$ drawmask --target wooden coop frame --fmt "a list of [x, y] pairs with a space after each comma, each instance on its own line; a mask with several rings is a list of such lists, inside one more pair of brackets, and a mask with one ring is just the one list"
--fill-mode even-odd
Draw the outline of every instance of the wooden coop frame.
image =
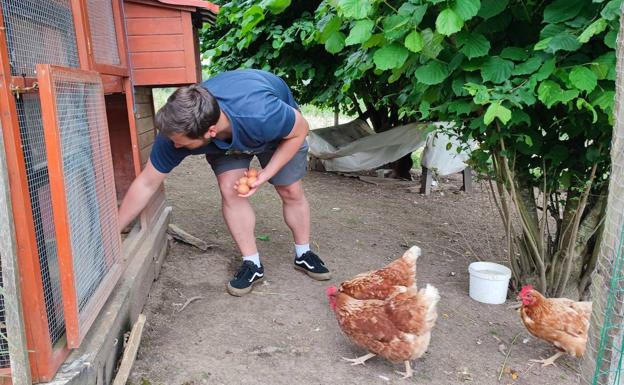
[[[213, 23], [218, 7], [211, 3], [199, 0], [68, 0], [21, 3], [17, 0], [0, 0], [0, 56], [0, 122], [8, 175], [10, 204], [12, 208], [17, 262], [16, 270], [20, 280], [21, 301], [30, 373], [33, 382], [51, 381], [73, 348], [79, 347], [130, 261], [123, 256], [121, 247], [114, 248], [118, 260], [93, 295], [99, 299], [86, 307], [88, 315], [82, 321], [76, 300], [75, 272], [72, 263], [72, 244], [67, 207], [67, 187], [63, 184], [64, 168], [58, 122], [63, 119], [55, 104], [55, 91], [51, 75], [60, 72], [73, 76], [78, 80], [97, 86], [101, 91], [98, 105], [104, 105], [104, 137], [113, 153], [101, 167], [104, 173], [114, 180], [114, 188], [107, 190], [108, 198], [117, 203], [146, 162], [155, 134], [153, 124], [153, 101], [148, 87], [194, 83], [201, 80], [197, 32], [201, 22]], [[40, 103], [40, 115], [47, 158], [48, 186], [46, 192], [49, 196], [54, 226], [52, 234], [56, 243], [64, 322], [62, 336], [53, 341], [51, 333], [44, 283], [45, 270], [41, 260], [41, 246], [34, 213], [42, 208], [33, 206], [35, 193], [30, 186], [27, 150], [22, 125], [18, 111], [26, 101], [35, 99]], [[25, 73], [13, 72], [14, 52], [10, 50], [5, 7], [59, 7], [64, 1], [73, 23], [77, 61], [73, 66], [55, 62], [36, 62], [36, 71]], [[179, 36], [174, 40], [182, 42], [163, 54], [171, 60], [159, 62], [160, 69], [146, 68], [160, 51], [158, 43], [152, 51], [142, 50], [128, 30], [145, 34], [145, 28], [156, 22], [145, 17], [131, 17], [133, 10], [147, 10], [179, 20]], [[134, 243], [155, 242], [153, 237], [147, 236], [150, 227], [164, 211], [164, 190], [160, 190], [145, 209], [133, 231]], [[11, 368], [0, 368], [0, 384], [10, 384]], [[168, 39], [162, 28], [154, 28], [151, 40]], [[104, 221], [117, 226], [116, 205], [114, 213], [108, 212]], [[119, 232], [112, 242], [120, 245]], [[34, 41], [42, 46], [46, 41]]]

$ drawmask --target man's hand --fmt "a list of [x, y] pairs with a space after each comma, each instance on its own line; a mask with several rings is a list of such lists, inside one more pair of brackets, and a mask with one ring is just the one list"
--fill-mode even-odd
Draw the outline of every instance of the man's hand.
[[[250, 190], [244, 194], [240, 192], [239, 188], [240, 184], [240, 180], [236, 181], [234, 185], [234, 189], [239, 192], [238, 196], [245, 198], [249, 197], [255, 193], [261, 185], [268, 181], [271, 177], [266, 173], [261, 169], [257, 174], [256, 178], [253, 182], [248, 184]], [[245, 171], [244, 176], [246, 178], [250, 178], [249, 171]]]

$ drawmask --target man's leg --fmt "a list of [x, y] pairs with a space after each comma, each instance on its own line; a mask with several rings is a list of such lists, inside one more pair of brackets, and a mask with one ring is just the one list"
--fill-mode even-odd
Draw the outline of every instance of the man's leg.
[[283, 214], [285, 222], [291, 230], [294, 238], [295, 244], [301, 245], [305, 244], [309, 244], [310, 232], [310, 210], [309, 205], [304, 192], [301, 180], [286, 186], [274, 186], [282, 200], [283, 206]]
[[243, 175], [249, 164], [249, 160], [220, 157], [214, 157], [209, 160], [217, 177], [222, 200], [222, 213], [227, 226], [243, 257], [243, 262], [233, 278], [228, 282], [227, 290], [231, 295], [240, 296], [251, 292], [253, 285], [261, 281], [264, 276], [264, 270], [261, 264], [256, 244], [254, 231], [255, 225], [255, 213], [247, 198], [240, 198], [234, 187], [236, 181]]
[[243, 256], [253, 255], [258, 252], [254, 235], [255, 221], [255, 214], [251, 205], [248, 199], [239, 197], [237, 192], [234, 187], [236, 181], [244, 175], [245, 169], [238, 169], [223, 172], [217, 176], [222, 199], [222, 211], [224, 219], [233, 238], [240, 250]]
[[310, 210], [309, 205], [304, 193], [302, 182], [299, 180], [289, 185], [276, 185], [275, 187], [283, 202], [283, 210], [284, 220], [291, 230], [295, 241], [296, 257], [294, 261], [295, 268], [304, 272], [309, 276], [318, 280], [326, 280], [331, 278], [331, 274], [321, 259], [309, 249], [310, 225]]

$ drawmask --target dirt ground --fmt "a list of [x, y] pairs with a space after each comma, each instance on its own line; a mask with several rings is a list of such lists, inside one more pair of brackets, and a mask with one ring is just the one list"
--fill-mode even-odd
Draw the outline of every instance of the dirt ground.
[[[222, 219], [215, 179], [202, 157], [190, 157], [166, 181], [168, 202], [173, 208], [173, 223], [214, 245], [208, 252], [174, 242], [145, 308], [147, 324], [130, 383], [138, 385], [259, 384], [400, 384], [409, 383], [433, 385], [460, 384], [572, 384], [577, 382], [577, 362], [571, 358], [560, 359], [557, 367], [542, 368], [527, 361], [555, 353], [551, 346], [528, 335], [515, 311], [504, 305], [483, 305], [468, 297], [468, 264], [478, 259], [503, 262], [505, 242], [498, 217], [483, 186], [474, 194], [459, 192], [460, 178], [442, 179], [432, 195], [425, 197], [417, 192], [418, 181], [379, 185], [329, 173], [309, 172], [303, 182], [311, 205], [313, 248], [324, 260], [335, 275], [330, 282], [317, 282], [294, 270], [292, 238], [282, 219], [280, 200], [274, 190], [267, 185], [251, 199], [257, 214], [256, 235], [268, 240], [257, 242], [265, 268], [265, 281], [247, 296], [238, 298], [227, 295], [225, 286], [240, 264], [240, 257]], [[341, 332], [324, 294], [329, 283], [338, 283], [360, 272], [378, 268], [398, 257], [411, 245], [418, 245], [424, 250], [418, 264], [418, 285], [430, 283], [440, 289], [439, 315], [428, 352], [420, 359], [413, 362], [414, 377], [405, 381], [394, 371], [405, 369], [375, 356], [364, 366], [351, 366], [340, 357], [355, 357], [367, 353], [352, 344]], [[179, 312], [186, 299], [202, 296]], [[498, 377], [509, 350], [506, 368], [499, 382]]]

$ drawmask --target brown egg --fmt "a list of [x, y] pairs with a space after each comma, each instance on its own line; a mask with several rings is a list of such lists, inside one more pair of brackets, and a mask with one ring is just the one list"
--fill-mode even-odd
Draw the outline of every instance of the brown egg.
[[247, 185], [248, 183], [248, 178], [244, 176], [240, 178], [238, 182], [239, 182], [240, 185]]
[[251, 168], [247, 171], [247, 177], [257, 177], [258, 173], [257, 169]]
[[247, 180], [247, 185], [250, 187], [252, 187], [253, 183], [255, 183], [257, 179], [256, 177], [248, 177]]
[[250, 190], [249, 186], [246, 184], [239, 184], [238, 188], [237, 189], [238, 193], [242, 195], [247, 194]]

